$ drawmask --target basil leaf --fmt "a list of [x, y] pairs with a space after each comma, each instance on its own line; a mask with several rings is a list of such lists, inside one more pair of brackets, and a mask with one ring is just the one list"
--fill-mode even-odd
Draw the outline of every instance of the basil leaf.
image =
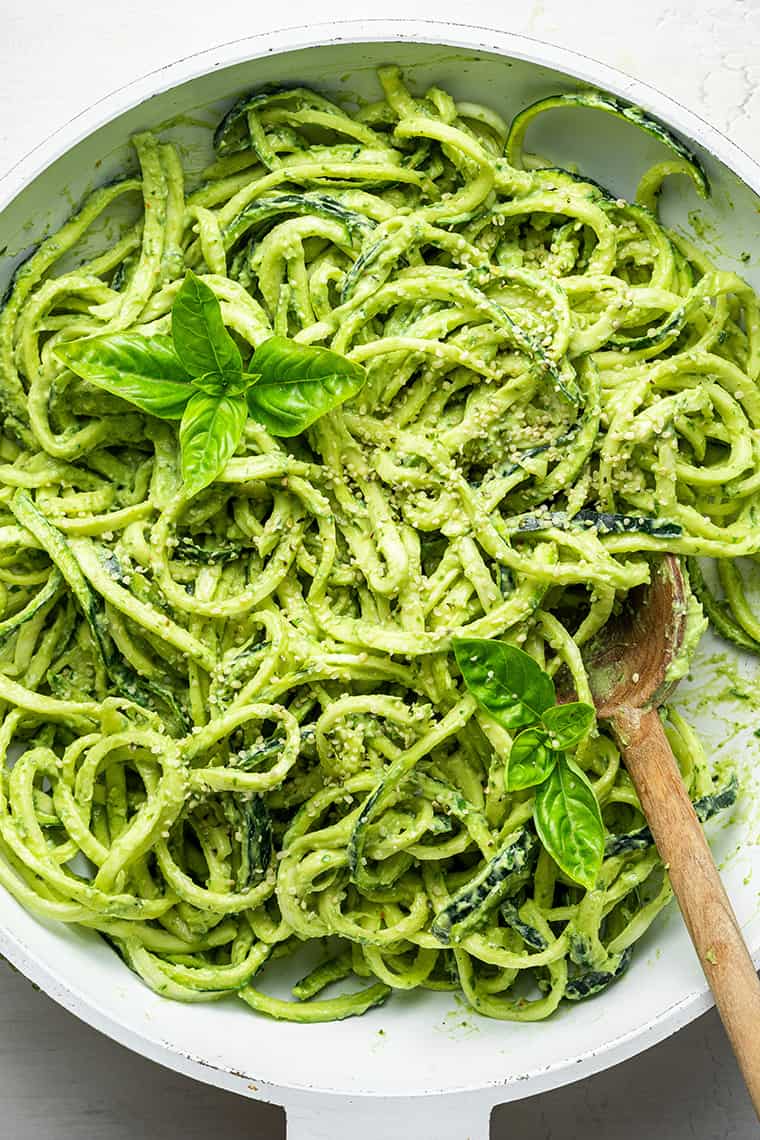
[[240, 391], [230, 391], [235, 385], [229, 385], [225, 383], [225, 377], [220, 373], [214, 372], [210, 372], [201, 376], [193, 378], [192, 386], [195, 391], [199, 391], [211, 396], [219, 397], [223, 395], [239, 395]]
[[551, 747], [560, 750], [572, 748], [586, 736], [595, 722], [595, 711], [592, 706], [582, 702], [572, 702], [547, 709], [542, 716], [543, 725], [551, 739]]
[[555, 702], [555, 692], [552, 680], [528, 654], [521, 650], [496, 640], [454, 638], [453, 646], [456, 659], [467, 687], [486, 711], [504, 727], [510, 731], [535, 723]]
[[317, 346], [303, 345], [284, 337], [272, 336], [256, 349], [251, 365], [253, 371], [260, 373], [260, 379], [247, 390], [249, 414], [276, 437], [291, 437], [301, 433], [319, 418], [359, 392], [366, 380], [365, 369], [339, 354]]
[[595, 885], [604, 855], [604, 828], [599, 805], [592, 787], [584, 773], [572, 761], [562, 756], [543, 784], [537, 788], [534, 809], [534, 818], [537, 831], [543, 845], [562, 870], [573, 880], [589, 890]]
[[224, 375], [212, 372], [193, 379], [192, 384], [193, 388], [214, 396], [226, 395], [231, 396], [243, 395], [259, 378], [257, 374], [253, 375], [241, 372], [239, 376], [234, 377], [230, 374]]
[[222, 387], [239, 379], [242, 372], [242, 359], [237, 346], [224, 325], [219, 302], [211, 289], [189, 270], [172, 306], [172, 337], [177, 354], [187, 372], [194, 378], [217, 374], [222, 378]]
[[196, 392], [188, 403], [180, 425], [181, 469], [187, 495], [195, 495], [216, 478], [234, 453], [241, 437], [247, 416], [247, 409], [244, 397], [212, 396], [202, 392]]
[[179, 420], [192, 393], [189, 377], [178, 358], [170, 338], [158, 335], [146, 336], [133, 332], [119, 332], [60, 344], [54, 351], [59, 359], [76, 374], [90, 383], [122, 398], [148, 413], [162, 419]]
[[548, 733], [542, 727], [534, 726], [524, 730], [514, 739], [507, 763], [505, 783], [508, 791], [523, 789], [540, 784], [549, 775], [559, 758], [559, 753], [550, 746]]

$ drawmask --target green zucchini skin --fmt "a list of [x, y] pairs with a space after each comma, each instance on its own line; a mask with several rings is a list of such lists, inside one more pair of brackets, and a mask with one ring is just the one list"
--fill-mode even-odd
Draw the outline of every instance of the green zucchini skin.
[[686, 561], [691, 586], [703, 608], [711, 626], [720, 636], [746, 651], [760, 656], [760, 643], [756, 642], [735, 620], [727, 604], [717, 599], [705, 581], [697, 558], [691, 557]]
[[515, 877], [523, 870], [536, 849], [536, 839], [524, 830], [481, 868], [478, 874], [455, 894], [447, 905], [436, 916], [431, 926], [431, 932], [444, 945], [459, 941], [507, 895]]
[[[578, 425], [574, 425], [568, 432], [564, 433], [551, 443], [539, 445], [526, 449], [519, 453], [521, 459], [493, 466], [494, 474], [499, 477], [507, 477], [523, 466], [523, 461], [533, 458], [553, 448], [557, 448], [571, 441], [577, 433]], [[476, 482], [474, 486], [480, 486]]]
[[[234, 760], [235, 766], [245, 771], [252, 771], [259, 767], [262, 763], [279, 755], [284, 745], [284, 740], [280, 737], [276, 737], [263, 743], [237, 753]], [[301, 746], [312, 743], [315, 738], [315, 729], [305, 725], [301, 730]]]
[[645, 849], [652, 845], [654, 841], [648, 825], [629, 833], [623, 833], [609, 836], [605, 845], [605, 857], [611, 857]]
[[371, 822], [378, 803], [382, 803], [382, 799], [387, 791], [385, 784], [381, 782], [366, 800], [348, 844], [348, 864], [351, 880], [363, 890], [381, 890], [393, 886], [413, 864], [413, 857], [405, 852], [400, 852], [383, 861], [382, 868], [378, 874], [372, 874], [366, 870], [366, 859], [363, 854], [367, 836], [367, 830]]
[[132, 273], [137, 263], [137, 257], [127, 258], [119, 264], [111, 279], [110, 285], [113, 290], [117, 292], [123, 292], [126, 288], [128, 284]]
[[683, 529], [679, 524], [641, 516], [631, 516], [588, 509], [584, 509], [571, 516], [562, 511], [551, 511], [541, 515], [525, 515], [516, 520], [512, 519], [510, 525], [517, 523], [515, 530], [519, 533], [541, 532], [549, 529], [572, 530], [592, 530], [601, 535], [639, 533], [663, 539], [673, 539], [681, 537]]
[[522, 146], [528, 126], [540, 114], [556, 108], [572, 106], [600, 110], [632, 124], [655, 138], [676, 154], [687, 166], [690, 176], [700, 196], [706, 199], [710, 194], [710, 182], [700, 159], [686, 144], [661, 122], [638, 107], [614, 95], [593, 90], [571, 92], [548, 97], [534, 103], [517, 114], [510, 125], [505, 147], [505, 155], [511, 166], [522, 168]]
[[[61, 532], [54, 527], [38, 509], [27, 491], [17, 491], [10, 506], [19, 522], [33, 533], [46, 551], [63, 579], [67, 584], [89, 627], [96, 650], [117, 691], [136, 704], [155, 710], [157, 701], [167, 708], [182, 731], [190, 731], [193, 722], [173, 691], [166, 686], [139, 675], [122, 657], [109, 633], [105, 606], [101, 598], [89, 585], [70, 546]], [[114, 577], [122, 573], [118, 561], [112, 558], [115, 568]]]
[[226, 565], [243, 557], [248, 553], [247, 549], [239, 544], [233, 544], [212, 547], [198, 545], [186, 536], [181, 536], [178, 541], [174, 551], [175, 555], [186, 561], [206, 565]]
[[130, 576], [125, 571], [120, 561], [115, 552], [107, 552], [102, 559], [103, 565], [110, 576], [118, 583], [126, 588], [131, 586]]
[[[560, 491], [563, 483], [573, 482], [591, 453], [598, 433], [601, 413], [601, 388], [599, 375], [593, 364], [579, 370], [580, 410], [577, 419], [550, 442], [523, 451], [517, 461], [495, 468], [494, 475], [507, 477], [524, 466], [524, 460], [552, 449], [566, 448], [566, 454], [558, 459], [552, 471], [545, 477], [515, 493], [515, 506], [518, 511], [524, 511], [551, 498]], [[498, 525], [504, 528], [502, 533], [510, 534], [509, 521], [502, 519]]]
[[371, 227], [372, 223], [365, 217], [348, 209], [338, 200], [328, 195], [311, 193], [303, 194], [289, 193], [257, 199], [238, 214], [224, 231], [223, 236], [225, 248], [230, 249], [246, 234], [252, 231], [259, 237], [265, 225], [285, 215], [316, 216], [339, 223], [345, 229], [349, 242], [357, 235], [364, 235]]
[[485, 821], [481, 815], [466, 798], [463, 794], [451, 785], [443, 781], [416, 771], [412, 776], [412, 783], [423, 795], [442, 807], [452, 815], [461, 820], [465, 820], [469, 817], [478, 816]]
[[628, 947], [622, 953], [616, 966], [611, 971], [591, 970], [578, 974], [568, 980], [564, 995], [568, 1000], [575, 1001], [583, 1000], [601, 992], [618, 979], [627, 971], [632, 959], [632, 948]]
[[507, 925], [516, 932], [531, 949], [538, 951], [542, 951], [547, 948], [548, 942], [537, 929], [520, 918], [519, 909], [511, 900], [504, 900], [499, 909], [501, 915]]
[[739, 783], [735, 772], [727, 784], [716, 792], [699, 798], [692, 802], [699, 821], [704, 823], [720, 812], [733, 805], [737, 801]]
[[31, 600], [19, 612], [0, 622], [0, 648], [7, 642], [10, 637], [48, 605], [54, 604], [64, 593], [63, 577], [56, 567], [43, 586]]
[[499, 565], [499, 575], [498, 584], [501, 597], [505, 600], [514, 592], [515, 586], [514, 576], [509, 567]]
[[540, 175], [546, 173], [554, 178], [560, 176], [578, 184], [591, 187], [598, 192], [599, 199], [606, 203], [616, 203], [618, 199], [609, 189], [597, 180], [585, 174], [579, 174], [573, 171], [560, 167], [542, 167], [540, 171], [535, 172]]
[[[714, 793], [703, 796], [693, 801], [694, 810], [700, 822], [704, 823], [720, 812], [733, 805], [736, 801], [738, 793], [738, 778], [734, 773], [726, 785]], [[635, 831], [625, 834], [612, 835], [608, 838], [605, 848], [605, 858], [648, 848], [655, 842], [648, 825]]]
[[611, 336], [607, 342], [607, 346], [620, 349], [635, 350], [654, 347], [658, 345], [665, 346], [665, 342], [673, 342], [681, 333], [686, 325], [687, 309], [685, 305], [681, 305], [676, 309], [657, 327], [652, 332], [636, 336]]
[[248, 111], [256, 110], [274, 102], [282, 102], [310, 95], [307, 89], [298, 87], [275, 86], [271, 85], [246, 94], [233, 104], [221, 120], [214, 133], [213, 140], [214, 150], [219, 157], [224, 157], [251, 149], [251, 140], [247, 120]]
[[260, 882], [269, 868], [273, 855], [273, 837], [271, 816], [264, 796], [257, 793], [250, 795], [230, 793], [222, 793], [224, 812], [231, 824], [241, 833], [240, 850], [240, 863], [237, 873], [237, 890], [246, 890]]
[[[264, 641], [256, 645], [245, 647], [239, 652], [227, 666], [215, 687], [215, 698], [224, 705], [229, 703], [235, 693], [237, 684], [248, 678], [250, 667], [255, 664], [258, 658], [269, 650], [272, 642]], [[265, 750], [263, 756], [272, 755], [279, 751], [282, 741], [278, 741], [272, 751], [266, 752], [272, 742], [267, 741], [259, 747]], [[239, 756], [238, 764], [244, 763]], [[256, 749], [251, 749], [252, 756]], [[252, 763], [257, 762], [252, 759]]]
[[376, 261], [388, 242], [388, 238], [382, 238], [365, 248], [348, 271], [341, 292], [341, 303], [344, 304], [349, 300], [366, 269]]

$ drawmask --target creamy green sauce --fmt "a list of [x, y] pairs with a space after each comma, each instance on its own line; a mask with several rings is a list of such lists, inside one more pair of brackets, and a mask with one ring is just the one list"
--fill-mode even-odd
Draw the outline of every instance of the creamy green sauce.
[[[413, 93], [395, 68], [382, 69], [376, 99], [351, 112], [307, 89], [258, 92], [231, 110], [216, 133], [217, 157], [199, 184], [164, 130], [135, 136], [135, 178], [101, 188], [21, 267], [0, 319], [0, 706], [0, 883], [37, 915], [99, 930], [150, 988], [177, 1001], [215, 1000], [234, 994], [262, 1015], [304, 1023], [345, 1018], [377, 1007], [395, 990], [445, 989], [475, 1013], [506, 1020], [539, 1020], [614, 983], [671, 895], [616, 745], [602, 728], [574, 754], [602, 809], [607, 851], [593, 892], [564, 877], [545, 849], [500, 884], [499, 902], [475, 899], [473, 929], [451, 946], [433, 932], [435, 918], [517, 834], [533, 833], [533, 791], [506, 792], [504, 773], [512, 739], [468, 698], [450, 649], [453, 636], [502, 638], [522, 646], [552, 675], [568, 670], [581, 700], [590, 697], [582, 651], [630, 591], [648, 581], [651, 556], [665, 551], [726, 561], [760, 552], [757, 504], [760, 346], [757, 298], [741, 280], [662, 227], [653, 212], [663, 180], [676, 172], [706, 194], [705, 172], [679, 142], [631, 108], [633, 119], [660, 140], [669, 159], [646, 174], [642, 205], [615, 198], [595, 183], [522, 154], [536, 116], [570, 97], [525, 109], [509, 127], [496, 112], [436, 89]], [[101, 332], [170, 337], [172, 303], [188, 267], [210, 286], [245, 359], [273, 333], [332, 348], [368, 369], [363, 392], [290, 442], [271, 436], [250, 417], [237, 453], [210, 489], [189, 500], [179, 479], [177, 423], [155, 420], [72, 376], [60, 363], [55, 346]], [[690, 794], [711, 815], [723, 788], [690, 725], [672, 709], [667, 728]], [[739, 582], [728, 579], [713, 601], [751, 646], [757, 643]], [[670, 676], [684, 678], [703, 623], [690, 600], [685, 644]], [[311, 961], [285, 998], [284, 968], [304, 945]], [[622, 116], [619, 103], [575, 92], [574, 103]], [[105, 224], [126, 200], [141, 203], [127, 226]], [[397, 760], [407, 776], [389, 789], [383, 782]], [[458, 1010], [458, 1036], [475, 1031]]]
[[686, 603], [686, 625], [682, 643], [677, 654], [671, 659], [665, 674], [666, 683], [674, 683], [686, 676], [690, 669], [698, 646], [702, 637], [708, 626], [708, 621], [697, 598], [689, 591]]

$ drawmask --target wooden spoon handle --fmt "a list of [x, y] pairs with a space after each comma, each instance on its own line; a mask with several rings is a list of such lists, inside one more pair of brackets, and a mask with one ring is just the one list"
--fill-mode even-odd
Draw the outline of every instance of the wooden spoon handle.
[[760, 983], [733, 911], [656, 710], [645, 712], [624, 707], [615, 714], [612, 725], [623, 750], [625, 762], [660, 854], [668, 869], [670, 881], [742, 1072], [756, 1111], [760, 1118]]

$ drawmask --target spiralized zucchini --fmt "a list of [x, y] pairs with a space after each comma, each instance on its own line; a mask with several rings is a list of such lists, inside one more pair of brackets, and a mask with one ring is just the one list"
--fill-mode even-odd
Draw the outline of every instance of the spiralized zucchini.
[[[532, 823], [533, 789], [507, 793], [503, 773], [512, 740], [467, 694], [451, 652], [452, 637], [495, 637], [522, 646], [552, 675], [567, 667], [581, 699], [590, 699], [580, 651], [629, 590], [649, 580], [649, 554], [665, 551], [727, 560], [760, 552], [760, 311], [751, 288], [659, 223], [653, 210], [664, 177], [685, 172], [706, 193], [706, 175], [683, 145], [626, 105], [589, 94], [537, 103], [509, 129], [496, 112], [432, 88], [417, 98], [394, 67], [381, 69], [382, 98], [351, 113], [309, 89], [263, 90], [235, 105], [216, 131], [217, 160], [189, 190], [176, 147], [149, 132], [134, 138], [139, 171], [97, 192], [19, 268], [0, 320], [0, 702], [0, 882], [35, 914], [99, 930], [149, 986], [174, 1000], [210, 1001], [235, 992], [257, 1012], [301, 1022], [360, 1014], [398, 989], [458, 990], [486, 1016], [532, 1021], [602, 989], [626, 969], [633, 948], [671, 896], [668, 883], [615, 744], [601, 727], [574, 757], [595, 787], [607, 832], [606, 858], [593, 891], [568, 880], [541, 846]], [[54, 353], [63, 342], [121, 329], [168, 333], [171, 304], [189, 267], [219, 298], [225, 323], [248, 353], [274, 333], [330, 347], [367, 367], [364, 391], [293, 440], [277, 440], [250, 419], [237, 454], [210, 488], [189, 501], [180, 488], [176, 425], [156, 420], [75, 377]], [[676, 153], [643, 176], [640, 205], [614, 198], [590, 179], [522, 158], [522, 144], [535, 113], [576, 104], [609, 111], [651, 131]], [[666, 729], [702, 819], [733, 801], [735, 786], [717, 790], [696, 735], [673, 710]], [[258, 989], [266, 962], [329, 937], [327, 957], [283, 1001]], [[142, 196], [140, 220], [79, 265], [79, 245], [115, 201]], [[760, 642], [732, 563], [726, 560], [718, 612], [745, 648]], [[320, 998], [326, 986], [354, 976], [360, 988]]]

